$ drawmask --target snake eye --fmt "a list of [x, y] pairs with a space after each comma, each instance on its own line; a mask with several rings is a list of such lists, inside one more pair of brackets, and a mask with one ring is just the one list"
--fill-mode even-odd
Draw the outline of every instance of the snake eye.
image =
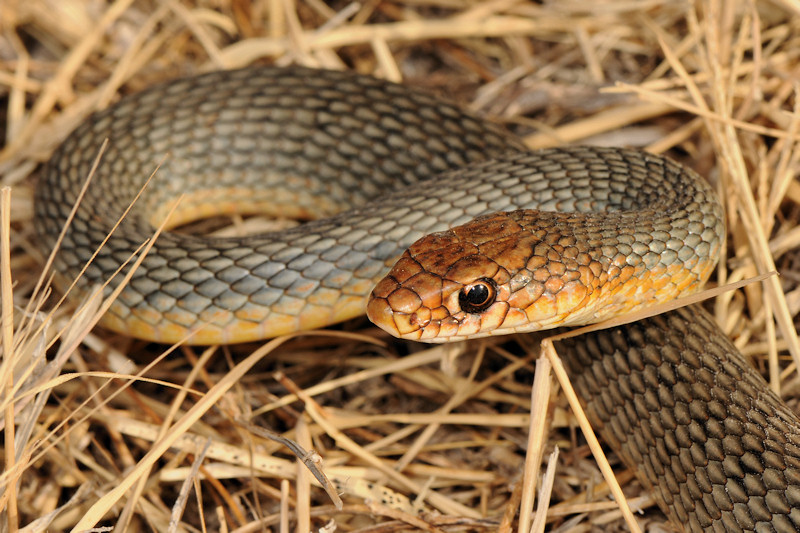
[[497, 291], [497, 287], [494, 281], [488, 278], [481, 278], [462, 288], [459, 294], [459, 305], [464, 312], [471, 313], [478, 313], [486, 309], [495, 302]]

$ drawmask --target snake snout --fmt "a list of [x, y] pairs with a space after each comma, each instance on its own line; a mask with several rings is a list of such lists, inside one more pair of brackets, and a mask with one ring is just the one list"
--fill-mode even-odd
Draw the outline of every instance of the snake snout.
[[451, 316], [450, 310], [443, 306], [445, 296], [458, 289], [441, 277], [425, 269], [410, 253], [406, 252], [387, 275], [376, 286], [371, 293], [367, 307], [367, 316], [374, 323], [392, 335], [407, 339], [422, 340], [437, 336], [442, 325], [454, 325], [455, 321]]

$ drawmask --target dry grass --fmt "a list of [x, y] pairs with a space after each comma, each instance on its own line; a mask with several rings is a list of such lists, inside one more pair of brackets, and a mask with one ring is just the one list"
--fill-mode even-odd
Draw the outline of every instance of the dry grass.
[[[98, 297], [78, 307], [38, 288], [44, 259], [37, 251], [31, 221], [35, 170], [66, 135], [91, 112], [159, 80], [202, 71], [265, 62], [353, 69], [443, 93], [518, 130], [531, 147], [577, 142], [637, 146], [671, 155], [713, 180], [726, 202], [730, 239], [715, 282], [733, 282], [775, 269], [783, 274], [715, 299], [717, 320], [791, 404], [797, 405], [799, 352], [794, 319], [800, 309], [799, 146], [800, 3], [794, 1], [698, 0], [694, 3], [659, 0], [545, 1], [367, 0], [361, 4], [312, 0], [170, 0], [156, 1], [14, 0], [0, 4], [0, 99], [5, 142], [0, 153], [0, 180], [11, 189], [0, 196], [0, 277], [4, 462], [0, 508], [7, 530], [54, 531], [96, 526], [135, 530], [194, 531], [330, 530], [351, 531], [528, 531], [530, 527], [576, 531], [624, 529], [620, 514], [564, 401], [541, 375], [533, 392], [554, 402], [530, 401], [537, 344], [525, 337], [430, 348], [392, 341], [361, 320], [330, 332], [278, 340], [263, 345], [194, 349], [149, 345], [90, 327], [104, 304]], [[242, 424], [247, 419], [319, 454], [302, 457], [310, 464], [319, 464], [343, 498], [340, 510], [287, 448]], [[641, 524], [655, 529], [664, 520], [651, 500], [612, 458], [612, 466]], [[551, 506], [534, 504], [533, 485], [522, 482], [557, 445], [547, 480]]]

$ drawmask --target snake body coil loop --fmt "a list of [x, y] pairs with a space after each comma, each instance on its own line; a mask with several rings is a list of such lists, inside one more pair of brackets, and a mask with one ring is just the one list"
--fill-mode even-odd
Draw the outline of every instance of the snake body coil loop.
[[[261, 211], [317, 220], [283, 232], [229, 239], [206, 239], [169, 231], [162, 234], [104, 319], [106, 327], [161, 343], [187, 340], [200, 344], [247, 341], [327, 325], [363, 314], [371, 289], [370, 318], [396, 335], [433, 341], [519, 331], [603, 318], [599, 303], [608, 302], [615, 311], [636, 307], [634, 295], [653, 301], [698, 288], [709, 275], [724, 236], [722, 212], [709, 187], [693, 173], [664, 158], [623, 149], [575, 148], [527, 152], [512, 135], [445, 102], [398, 85], [348, 73], [265, 67], [207, 74], [165, 84], [126, 98], [94, 116], [72, 133], [45, 167], [36, 193], [35, 218], [42, 249], [50, 253], [105, 138], [110, 145], [62, 243], [55, 269], [66, 279], [77, 277], [160, 162], [164, 162], [138, 202], [93, 259], [78, 286], [83, 291], [110, 279], [175, 207], [170, 226], [216, 214]], [[562, 344], [590, 416], [615, 451], [655, 493], [661, 506], [677, 525], [689, 531], [800, 531], [800, 423], [701, 310], [683, 310]], [[406, 248], [410, 248], [386, 279], [380, 281]]]

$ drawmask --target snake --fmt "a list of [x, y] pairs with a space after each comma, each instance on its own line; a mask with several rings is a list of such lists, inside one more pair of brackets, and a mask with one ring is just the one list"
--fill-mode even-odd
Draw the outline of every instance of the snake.
[[[294, 67], [261, 66], [189, 76], [130, 94], [84, 121], [63, 142], [41, 170], [35, 193], [34, 222], [39, 246], [46, 254], [56, 246], [55, 279], [79, 298], [102, 286], [108, 295], [130, 277], [100, 322], [106, 328], [151, 342], [204, 344], [247, 342], [327, 326], [363, 315], [394, 336], [424, 342], [445, 342], [595, 322], [699, 290], [714, 270], [725, 237], [724, 212], [711, 186], [696, 173], [664, 156], [616, 147], [565, 147], [531, 151], [508, 130], [428, 92], [352, 72]], [[690, 307], [560, 342], [558, 348], [593, 425], [624, 464], [631, 468], [677, 528], [687, 531], [800, 531], [800, 420], [767, 385], [702, 308]], [[284, 216], [305, 221], [301, 225], [261, 234], [232, 237], [198, 236], [181, 228], [192, 221], [232, 213]], [[152, 243], [155, 227], [164, 229]]]

